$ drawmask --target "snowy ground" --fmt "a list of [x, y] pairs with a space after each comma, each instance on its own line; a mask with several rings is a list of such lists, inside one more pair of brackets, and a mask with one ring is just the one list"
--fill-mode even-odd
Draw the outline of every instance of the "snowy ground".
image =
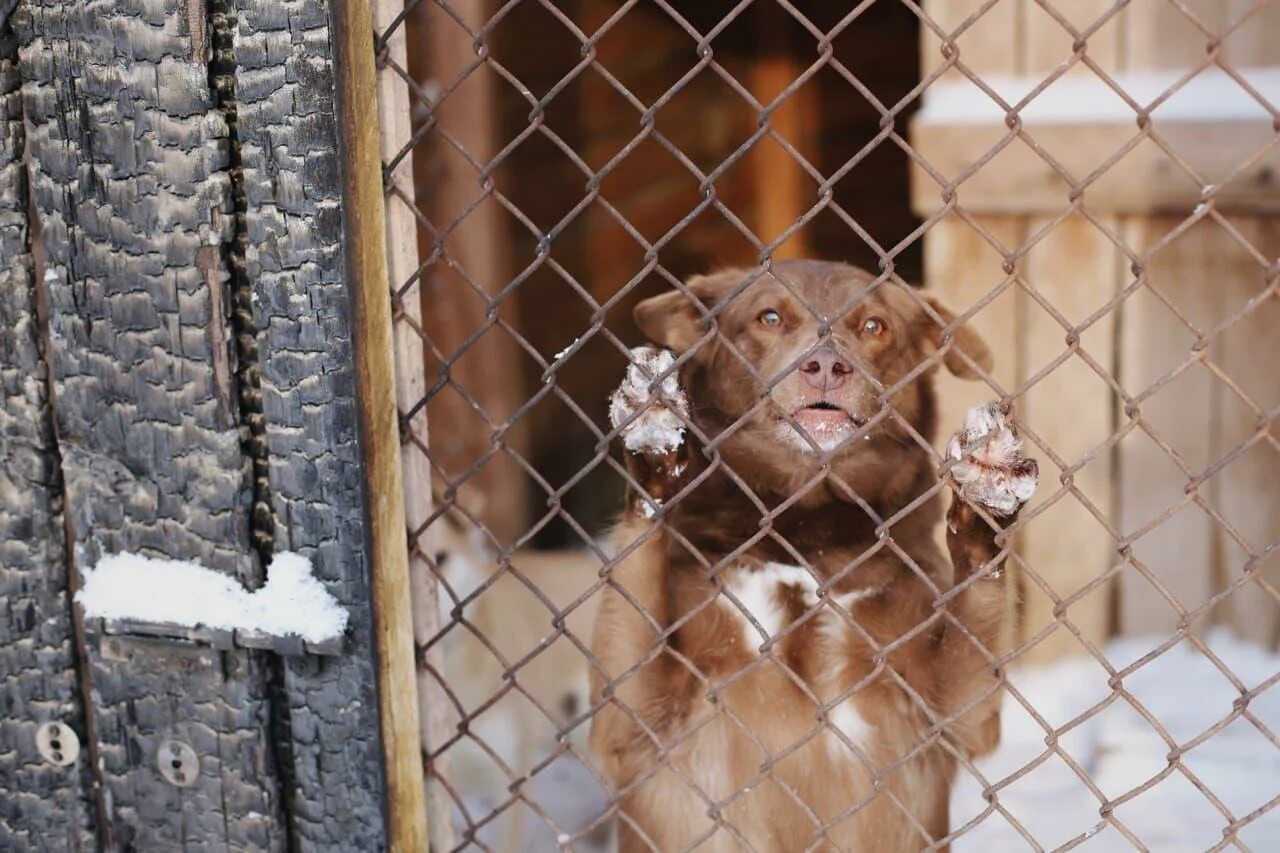
[[[1132, 843], [1099, 815], [1104, 797], [1113, 802], [1152, 779], [1160, 779], [1154, 786], [1114, 808], [1115, 818], [1147, 848], [1160, 851], [1206, 850], [1221, 841], [1229, 821], [1209, 797], [1213, 795], [1238, 823], [1280, 796], [1280, 752], [1269, 736], [1280, 731], [1280, 688], [1265, 689], [1248, 703], [1247, 710], [1261, 726], [1240, 715], [1224, 728], [1199, 742], [1218, 722], [1230, 716], [1241, 693], [1209, 658], [1184, 641], [1123, 678], [1122, 688], [1134, 701], [1112, 695], [1106, 670], [1094, 660], [1076, 660], [1010, 674], [1011, 683], [1049, 726], [1060, 730], [1092, 708], [1101, 710], [1061, 734], [1058, 749], [1078, 764], [1099, 790], [1095, 794], [1060, 754], [1046, 747], [1046, 728], [1013, 696], [1006, 698], [1001, 748], [977, 766], [997, 791], [998, 802], [1044, 849], [1056, 848], [1100, 826], [1078, 850], [1134, 850]], [[1280, 679], [1280, 658], [1221, 633], [1210, 636], [1208, 645], [1249, 692]], [[959, 840], [954, 848], [988, 853], [1031, 849], [1007, 818], [994, 811]], [[1238, 838], [1253, 850], [1280, 850], [1280, 809], [1278, 805], [1241, 829]], [[952, 826], [959, 826], [986, 809], [978, 780], [965, 773], [953, 797]], [[1131, 638], [1111, 643], [1106, 657], [1118, 671], [1160, 645], [1154, 638]], [[1167, 743], [1144, 717], [1144, 712], [1164, 726], [1175, 743]], [[1002, 786], [1020, 767], [1040, 761], [1034, 771]], [[1168, 755], [1175, 746], [1187, 750], [1172, 771]], [[1201, 794], [1192, 777], [1211, 793]]]
[[[1122, 678], [1122, 688], [1132, 702], [1108, 688], [1108, 672], [1092, 658], [1012, 671], [1009, 681], [1044, 724], [1012, 695], [1006, 697], [1001, 748], [977, 764], [1007, 816], [989, 808], [982, 796], [983, 784], [963, 770], [952, 802], [952, 826], [957, 827], [987, 813], [953, 845], [953, 850], [992, 853], [1035, 849], [1009, 821], [1014, 819], [1041, 848], [1051, 849], [1084, 839], [1076, 850], [1123, 851], [1137, 848], [1100, 815], [1104, 797], [1113, 803], [1154, 778], [1154, 786], [1114, 807], [1115, 818], [1146, 848], [1156, 851], [1201, 851], [1220, 843], [1229, 820], [1212, 802], [1211, 795], [1241, 824], [1239, 839], [1253, 851], [1280, 850], [1280, 805], [1248, 822], [1248, 816], [1280, 797], [1280, 752], [1267, 733], [1280, 732], [1280, 676], [1280, 656], [1237, 642], [1223, 632], [1208, 638], [1211, 649], [1249, 692], [1263, 688], [1246, 706], [1261, 728], [1241, 714], [1213, 735], [1204, 735], [1230, 714], [1241, 692], [1211, 660], [1184, 641]], [[565, 758], [535, 779], [534, 798], [568, 830], [587, 824], [605, 805], [606, 799], [588, 770]], [[1105, 652], [1113, 668], [1120, 671], [1159, 645], [1155, 638], [1131, 638], [1111, 643]], [[530, 815], [524, 836], [524, 851], [554, 850], [555, 836], [544, 822]], [[1045, 740], [1048, 729], [1059, 730], [1058, 750], [1071, 758], [1092, 781], [1096, 793]], [[1176, 743], [1167, 743], [1143, 716], [1159, 721]], [[1179, 765], [1170, 770], [1169, 754], [1175, 746], [1186, 750]], [[606, 846], [596, 840], [573, 845], [578, 850], [603, 850]], [[1029, 764], [1035, 769], [1015, 780], [1010, 777]], [[1183, 767], [1212, 794], [1201, 793], [1186, 771]]]

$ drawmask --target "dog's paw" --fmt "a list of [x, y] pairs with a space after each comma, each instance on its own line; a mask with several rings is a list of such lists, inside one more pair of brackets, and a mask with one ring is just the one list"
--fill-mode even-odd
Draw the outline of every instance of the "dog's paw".
[[668, 350], [643, 345], [630, 350], [631, 362], [622, 383], [610, 398], [610, 419], [613, 426], [619, 428], [626, 449], [634, 453], [651, 454], [666, 454], [677, 450], [684, 442], [684, 420], [688, 418], [688, 402], [674, 371], [664, 377], [653, 393], [651, 389], [656, 379], [671, 369], [675, 362], [675, 355]]
[[1038, 466], [1035, 460], [1021, 455], [1022, 444], [1012, 423], [996, 401], [972, 407], [966, 414], [964, 426], [948, 443], [947, 457], [955, 462], [950, 472], [965, 499], [986, 509], [994, 516], [1012, 516], [1032, 496], [1038, 481]]

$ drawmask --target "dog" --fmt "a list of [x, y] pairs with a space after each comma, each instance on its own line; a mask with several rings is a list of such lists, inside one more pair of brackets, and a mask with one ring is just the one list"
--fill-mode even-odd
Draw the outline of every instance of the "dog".
[[[483, 536], [456, 508], [441, 514], [429, 531], [433, 552], [430, 560], [436, 580], [437, 631], [420, 636], [418, 652], [419, 697], [438, 713], [434, 720], [424, 713], [424, 746], [439, 781], [428, 774], [429, 791], [445, 801], [436, 819], [449, 814], [455, 835], [495, 850], [520, 851], [532, 813], [522, 801], [509, 802], [511, 786], [567, 739], [580, 757], [587, 758], [586, 717], [589, 695], [587, 646], [600, 594], [593, 594], [601, 561], [586, 550], [517, 550], [503, 569]], [[563, 633], [554, 623], [563, 616]], [[427, 622], [419, 612], [418, 625]]]
[[[1037, 484], [1036, 463], [1024, 457], [1008, 412], [995, 403], [976, 407], [947, 449], [941, 482], [931, 445], [937, 425], [933, 378], [938, 361], [959, 378], [978, 379], [993, 363], [984, 341], [933, 297], [844, 264], [787, 260], [766, 271], [734, 269], [690, 280], [685, 288], [638, 303], [634, 319], [655, 347], [639, 347], [610, 408], [634, 486], [613, 536], [616, 558], [594, 630], [593, 649], [602, 671], [593, 675], [591, 745], [617, 795], [620, 850], [909, 850], [945, 848], [949, 840], [948, 799], [958, 761], [990, 752], [999, 738], [1000, 675], [996, 663], [1010, 647], [1001, 527], [1011, 524]], [[946, 518], [949, 562], [931, 534], [942, 518], [940, 491], [954, 492]]]

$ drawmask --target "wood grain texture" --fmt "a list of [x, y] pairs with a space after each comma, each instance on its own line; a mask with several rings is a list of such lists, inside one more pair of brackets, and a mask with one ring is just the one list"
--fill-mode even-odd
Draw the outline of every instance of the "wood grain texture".
[[355, 376], [365, 492], [365, 518], [378, 669], [378, 699], [385, 770], [387, 848], [396, 851], [427, 850], [428, 832], [415, 671], [413, 626], [398, 415], [395, 392], [394, 340], [389, 292], [380, 138], [377, 122], [355, 120], [356, 111], [377, 103], [373, 45], [373, 14], [367, 0], [354, 0], [335, 6], [335, 45], [341, 71], [337, 79], [339, 113], [353, 118], [341, 123], [344, 247], [355, 351]]
[[[975, 227], [954, 215], [937, 222], [928, 233], [925, 248], [925, 277], [928, 290], [959, 315], [970, 315], [969, 325], [981, 335], [993, 354], [992, 382], [960, 380], [941, 370], [937, 378], [939, 431], [935, 444], [941, 455], [951, 435], [963, 425], [966, 411], [973, 406], [1009, 394], [1017, 387], [1022, 370], [1020, 321], [1024, 296], [1016, 282], [1006, 288], [1010, 275], [1003, 269], [1004, 253], [1016, 250], [1025, 237], [1025, 221], [1015, 217], [979, 217], [976, 222], [998, 245], [994, 245]], [[1010, 595], [1007, 614], [1008, 640], [1015, 639], [1018, 616], [1018, 601]], [[944, 525], [937, 526], [934, 537], [943, 553], [948, 553]], [[1017, 561], [1005, 563], [1018, 586], [1023, 586]]]
[[[1191, 478], [1210, 464], [1212, 453], [1214, 378], [1202, 364], [1193, 363], [1164, 384], [1153, 386], [1192, 357], [1197, 335], [1179, 315], [1201, 330], [1211, 328], [1220, 316], [1220, 301], [1215, 290], [1204, 285], [1221, 277], [1214, 225], [1202, 223], [1153, 253], [1145, 264], [1146, 284], [1123, 303], [1119, 380], [1129, 395], [1138, 399], [1137, 410], [1121, 413], [1120, 426], [1137, 425], [1118, 444], [1119, 530], [1127, 539], [1139, 534], [1131, 546], [1136, 563], [1126, 566], [1120, 578], [1120, 629], [1125, 633], [1168, 634], [1178, 626], [1178, 610], [1160, 590], [1161, 586], [1186, 609], [1194, 609], [1209, 598], [1215, 539], [1214, 522], [1202, 508], [1185, 499]], [[1144, 254], [1182, 220], [1173, 216], [1127, 221], [1123, 232], [1127, 245]], [[1173, 516], [1152, 527], [1172, 507], [1179, 507]], [[1203, 619], [1191, 627], [1200, 632], [1207, 624]]]
[[[989, 73], [1010, 74], [1023, 72], [1024, 54], [1016, 48], [1020, 35], [1024, 30], [1025, 10], [1023, 2], [997, 2], [982, 10], [988, 0], [927, 0], [922, 5], [927, 17], [947, 34], [954, 34], [973, 15], [981, 13], [955, 40], [965, 66], [978, 74]], [[941, 39], [927, 25], [921, 27], [921, 59], [923, 76], [935, 72], [944, 62]], [[958, 79], [959, 72], [949, 71], [943, 79]]]
[[353, 295], [360, 287], [345, 271], [342, 167], [333, 20], [338, 6], [322, 0], [236, 0], [235, 31], [237, 130], [244, 175], [247, 271], [253, 291], [277, 550], [297, 551], [312, 559], [315, 573], [351, 614], [345, 654], [334, 659], [292, 658], [284, 660], [284, 688], [291, 731], [290, 837], [308, 849], [370, 849], [385, 846], [383, 748], [379, 733], [375, 639], [371, 597], [372, 573], [364, 515], [363, 449], [359, 440]]
[[[187, 6], [177, 0], [68, 4], [50, 0], [26, 3], [21, 61], [35, 200], [49, 257], [46, 277], [67, 519], [75, 539], [75, 569], [82, 570], [106, 554], [126, 551], [191, 560], [251, 582], [262, 576], [249, 544], [250, 475], [237, 426], [220, 413], [214, 350], [227, 343], [210, 340], [210, 277], [194, 263], [199, 247], [224, 243], [232, 231], [227, 127], [210, 91], [206, 59], [194, 56]], [[284, 838], [265, 728], [268, 710], [260, 656], [245, 651], [168, 666], [161, 654], [103, 653], [96, 642], [89, 645], [103, 781], [110, 808], [109, 842], [140, 847], [283, 847]], [[174, 788], [156, 772], [157, 747], [171, 737], [188, 742], [200, 756], [200, 775], [191, 787]]]
[[[385, 195], [387, 270], [396, 297], [393, 301], [396, 402], [402, 425], [401, 455], [413, 612], [421, 738], [425, 756], [431, 756], [449, 737], [449, 698], [437, 675], [444, 672], [443, 643], [428, 644], [440, 631], [439, 587], [429, 559], [437, 552], [435, 530], [427, 525], [435, 512], [426, 407], [417, 405], [427, 394], [426, 367], [428, 355], [421, 333], [424, 307], [419, 268], [413, 150], [408, 151], [385, 177], [390, 190]], [[408, 69], [406, 25], [390, 28], [404, 9], [404, 0], [377, 0], [373, 9], [375, 33], [390, 33], [386, 46], [388, 64], [378, 67], [377, 88], [381, 156], [384, 163], [398, 157], [413, 138], [409, 88], [396, 69]], [[455, 845], [452, 833], [452, 801], [441, 780], [447, 777], [446, 756], [431, 758], [425, 782], [431, 848], [450, 851]]]
[[508, 251], [511, 231], [525, 228], [493, 197], [498, 188], [493, 175], [481, 175], [504, 145], [498, 118], [499, 86], [507, 86], [486, 63], [477, 61], [476, 33], [496, 8], [487, 0], [453, 0], [447, 10], [434, 3], [422, 6], [426, 77], [447, 94], [432, 106], [433, 177], [416, 199], [432, 226], [418, 229], [419, 251], [426, 264], [422, 291], [431, 308], [423, 316], [433, 355], [429, 367], [432, 385], [446, 377], [451, 381], [431, 397], [428, 414], [434, 436], [433, 461], [452, 483], [460, 480], [459, 499], [504, 546], [528, 532], [530, 479], [508, 452], [492, 453], [495, 432], [505, 446], [526, 455], [528, 420], [510, 421], [528, 395], [522, 387], [524, 356], [511, 333], [494, 322], [495, 316], [514, 324], [518, 292], [512, 292], [490, 312], [489, 303], [522, 270], [512, 269]]
[[[1025, 571], [1037, 575], [1040, 583], [1029, 577], [1023, 585], [1022, 637], [1029, 639], [1057, 620], [1055, 600], [1066, 603], [1117, 562], [1116, 543], [1106, 528], [1113, 516], [1113, 464], [1107, 442], [1113, 431], [1117, 399], [1099, 370], [1109, 373], [1114, 363], [1115, 311], [1088, 322], [1115, 296], [1123, 258], [1104, 232], [1083, 217], [1075, 215], [1058, 224], [1027, 253], [1025, 272], [1027, 283], [1061, 316], [1057, 318], [1027, 293], [1020, 330], [1024, 340], [1023, 383], [1036, 379], [1020, 401], [1020, 420], [1048, 451], [1028, 439], [1028, 450], [1040, 465], [1040, 487], [1023, 514], [1038, 513], [1023, 530], [1019, 545]], [[1072, 625], [1061, 624], [1029, 651], [1027, 660], [1048, 660], [1070, 654], [1086, 654], [1085, 642], [1098, 648], [1108, 638], [1111, 585], [1109, 581], [1067, 605], [1060, 616]], [[1048, 223], [1044, 219], [1030, 219], [1027, 230], [1034, 235]], [[1078, 330], [1078, 350], [1071, 347]]]
[[[1219, 421], [1212, 434], [1214, 463], [1226, 463], [1212, 481], [1214, 505], [1231, 529], [1216, 524], [1218, 567], [1214, 591], [1237, 585], [1248, 571], [1255, 578], [1239, 587], [1212, 619], [1229, 625], [1240, 636], [1272, 649], [1280, 643], [1280, 552], [1261, 557], [1280, 540], [1280, 428], [1273, 417], [1280, 402], [1280, 298], [1276, 294], [1276, 273], [1269, 274], [1248, 248], [1225, 234], [1221, 235], [1227, 273], [1218, 280], [1224, 315], [1245, 311], [1237, 322], [1213, 339], [1209, 355], [1218, 372], [1216, 409]], [[1243, 239], [1272, 263], [1280, 256], [1280, 219], [1234, 221]]]
[[28, 198], [16, 36], [7, 26], [0, 26], [0, 255], [5, 261], [0, 267], [0, 716], [0, 849], [33, 849], [41, 845], [62, 849], [88, 849], [94, 846], [94, 808], [90, 794], [90, 764], [87, 749], [76, 764], [64, 768], [45, 762], [36, 748], [36, 731], [42, 723], [57, 722], [75, 730], [83, 743], [86, 737], [74, 658], [62, 512], [62, 492], [45, 363], [40, 346], [36, 288], [26, 205]]

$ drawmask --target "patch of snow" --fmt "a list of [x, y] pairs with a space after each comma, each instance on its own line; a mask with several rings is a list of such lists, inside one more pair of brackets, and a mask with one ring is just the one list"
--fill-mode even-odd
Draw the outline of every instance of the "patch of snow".
[[[688, 417], [688, 400], [678, 383], [674, 354], [668, 350], [642, 346], [630, 350], [630, 362], [623, 382], [610, 398], [610, 421], [615, 428], [627, 422], [638, 411], [642, 413], [622, 429], [624, 447], [633, 452], [669, 452], [682, 446], [685, 429], [681, 419]], [[652, 381], [671, 370], [659, 384], [657, 400], [649, 391]]]
[[316, 643], [340, 636], [345, 629], [349, 614], [313, 575], [311, 561], [296, 553], [278, 553], [268, 566], [266, 583], [258, 590], [248, 591], [235, 578], [189, 562], [149, 558], [138, 554], [122, 553], [102, 558], [96, 566], [83, 572], [83, 585], [75, 597], [90, 618], [113, 618], [230, 630], [255, 630], [278, 636], [295, 635]]
[[[1134, 123], [1138, 114], [1112, 87], [1094, 74], [1067, 74], [1038, 94], [1018, 113], [1025, 124]], [[1184, 84], [1150, 114], [1156, 122], [1194, 122], [1271, 121], [1270, 113], [1234, 79], [1220, 69], [1207, 69]], [[916, 122], [951, 125], [1002, 124], [1005, 112], [993, 99], [967, 79], [940, 81], [929, 86]], [[1112, 76], [1116, 83], [1136, 103], [1145, 108], [1178, 82], [1184, 69], [1131, 72]], [[983, 75], [980, 79], [1010, 105], [1014, 105], [1044, 80], [1041, 75]], [[1238, 73], [1270, 103], [1280, 103], [1280, 67], [1237, 68]]]
[[[1056, 743], [1111, 802], [1155, 779], [1151, 787], [1115, 807], [1115, 817], [1149, 849], [1165, 851], [1205, 850], [1221, 842], [1228, 820], [1197, 787], [1187, 771], [1240, 820], [1280, 795], [1280, 752], [1263, 731], [1241, 715], [1184, 754], [1170, 773], [1169, 755], [1230, 717], [1241, 693], [1211, 660], [1185, 641], [1123, 677], [1123, 689], [1170, 733], [1172, 747], [1124, 696], [1113, 696], [1106, 670], [1092, 658], [1075, 658], [1040, 667], [1010, 670], [1009, 680], [1047, 725], [1060, 731]], [[1101, 816], [1102, 802], [1063, 757], [1049, 748], [1047, 730], [1011, 695], [1005, 694], [1000, 747], [975, 765], [993, 787], [999, 804], [1046, 850], [1094, 831], [1089, 850], [1132, 850], [1133, 845]], [[1250, 691], [1272, 680], [1280, 669], [1280, 655], [1243, 643], [1225, 632], [1212, 632], [1206, 643]], [[1028, 843], [1001, 813], [993, 812], [955, 841], [954, 849], [993, 853], [1028, 850]], [[978, 779], [961, 767], [951, 806], [953, 829], [974, 818], [987, 808]], [[1254, 850], [1280, 849], [1280, 810], [1270, 810], [1238, 830], [1240, 840]], [[1104, 651], [1112, 666], [1121, 670], [1159, 645], [1158, 638], [1140, 637], [1115, 640]], [[1247, 711], [1274, 733], [1280, 725], [1280, 690], [1270, 689], [1250, 699]], [[1039, 761], [1034, 770], [1014, 780], [1012, 775]], [[1076, 724], [1070, 723], [1088, 712], [1092, 714]]]
[[576, 337], [571, 343], [555, 354], [553, 361], [558, 361], [564, 358], [574, 346], [578, 344], [581, 339], [580, 337]]

